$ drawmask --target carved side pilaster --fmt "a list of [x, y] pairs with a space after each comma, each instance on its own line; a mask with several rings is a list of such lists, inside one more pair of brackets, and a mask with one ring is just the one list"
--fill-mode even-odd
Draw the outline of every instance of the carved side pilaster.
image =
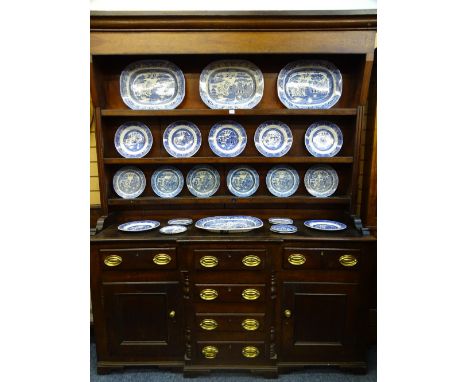
[[275, 328], [272, 326], [270, 329], [270, 359], [276, 359], [276, 353], [275, 334]]
[[190, 287], [189, 274], [187, 271], [183, 271], [182, 273], [183, 277], [183, 295], [184, 299], [189, 299], [190, 297]]
[[186, 339], [185, 346], [185, 359], [190, 361], [192, 353], [191, 344], [191, 331], [188, 327], [185, 332], [185, 341]]
[[270, 287], [271, 295], [271, 299], [276, 299], [276, 276], [274, 272], [272, 272], [271, 275]]

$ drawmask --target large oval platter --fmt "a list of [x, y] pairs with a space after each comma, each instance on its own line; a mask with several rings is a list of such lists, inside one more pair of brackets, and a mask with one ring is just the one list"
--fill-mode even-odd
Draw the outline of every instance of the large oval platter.
[[201, 134], [199, 129], [194, 123], [187, 121], [177, 121], [170, 124], [165, 130], [163, 136], [163, 145], [167, 152], [172, 156], [177, 158], [192, 157], [199, 149], [201, 145]]
[[218, 172], [214, 167], [207, 165], [198, 165], [191, 169], [187, 175], [186, 182], [189, 190], [194, 196], [204, 198], [212, 196], [216, 193], [220, 186], [220, 176]]
[[161, 224], [157, 221], [151, 220], [140, 220], [138, 221], [134, 221], [128, 222], [121, 224], [117, 227], [119, 231], [130, 232], [142, 232], [151, 230], [156, 228]]
[[247, 143], [247, 137], [246, 132], [242, 125], [234, 121], [226, 120], [213, 125], [209, 133], [208, 142], [211, 149], [215, 154], [221, 157], [235, 157], [241, 154], [245, 148]]
[[292, 195], [296, 192], [298, 188], [300, 183], [299, 174], [293, 167], [285, 165], [278, 165], [269, 170], [267, 174], [266, 181], [267, 187], [270, 192], [274, 195], [278, 197], [288, 197]]
[[343, 144], [343, 137], [341, 129], [334, 123], [324, 121], [311, 124], [308, 128], [305, 135], [305, 144], [308, 151], [315, 157], [333, 157], [340, 151]]
[[114, 144], [116, 149], [121, 156], [127, 158], [143, 158], [150, 150], [153, 143], [153, 138], [150, 129], [144, 124], [140, 122], [126, 122], [118, 128], [114, 137]]
[[277, 87], [278, 95], [282, 103], [289, 109], [328, 109], [337, 103], [341, 96], [342, 90], [342, 76], [340, 71], [331, 62], [320, 60], [301, 60], [292, 62], [287, 65], [280, 71], [277, 82]]
[[259, 176], [257, 172], [254, 168], [246, 166], [240, 166], [234, 168], [229, 171], [227, 178], [227, 185], [230, 192], [234, 195], [240, 197], [248, 197], [254, 194], [257, 190], [259, 186]]
[[146, 179], [144, 174], [141, 170], [136, 167], [132, 166], [127, 166], [118, 170], [115, 174], [113, 178], [113, 187], [116, 193], [121, 197], [125, 199], [132, 199], [137, 197], [142, 194], [146, 186]]
[[259, 103], [263, 95], [264, 85], [264, 81], [262, 73], [258, 67], [249, 61], [243, 60], [219, 60], [212, 63], [205, 67], [201, 73], [199, 87], [200, 95], [204, 103], [211, 109], [251, 109]]
[[257, 149], [264, 157], [283, 157], [290, 149], [293, 142], [293, 138], [291, 130], [285, 123], [278, 121], [268, 121], [263, 123], [256, 129], [254, 137], [254, 142]]
[[195, 227], [212, 232], [231, 232], [235, 233], [246, 232], [259, 228], [263, 226], [263, 222], [259, 219], [255, 217], [249, 216], [216, 216], [214, 217], [209, 217], [200, 219], [196, 222]]
[[120, 78], [120, 91], [122, 99], [129, 108], [135, 110], [157, 110], [174, 109], [181, 103], [185, 95], [185, 80], [182, 71], [174, 64], [165, 60], [142, 60], [130, 64], [122, 72]]
[[343, 230], [347, 228], [346, 224], [340, 222], [328, 220], [308, 220], [304, 222], [305, 226], [312, 229], [327, 231], [338, 231]]
[[338, 186], [339, 182], [338, 174], [331, 166], [327, 165], [316, 165], [309, 168], [306, 173], [304, 179], [305, 186], [308, 192], [312, 195], [316, 197], [327, 197], [333, 194], [336, 190]]
[[172, 198], [178, 195], [182, 191], [184, 184], [184, 179], [181, 171], [176, 168], [172, 166], [163, 166], [156, 169], [152, 175], [151, 180], [151, 186], [153, 190], [156, 195], [162, 198]]

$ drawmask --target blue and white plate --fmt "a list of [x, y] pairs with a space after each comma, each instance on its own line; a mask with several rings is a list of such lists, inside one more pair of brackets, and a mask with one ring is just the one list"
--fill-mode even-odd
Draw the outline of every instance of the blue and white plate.
[[291, 130], [285, 123], [278, 121], [268, 121], [261, 124], [256, 130], [254, 138], [254, 142], [257, 149], [264, 157], [283, 157], [290, 149], [293, 142], [293, 138]]
[[289, 63], [281, 70], [278, 77], [277, 86], [278, 95], [282, 103], [289, 109], [328, 109], [337, 103], [341, 96], [342, 90], [342, 76], [340, 71], [331, 62], [320, 60], [300, 60]]
[[192, 224], [193, 222], [193, 220], [189, 218], [179, 218], [177, 219], [172, 219], [168, 221], [168, 224], [171, 225], [178, 225], [187, 226]]
[[315, 157], [333, 157], [339, 152], [343, 144], [343, 137], [341, 129], [335, 124], [330, 122], [322, 121], [310, 125], [307, 130], [305, 136], [305, 144], [308, 151]]
[[188, 157], [192, 157], [200, 148], [202, 139], [200, 131], [194, 123], [187, 121], [177, 121], [170, 124], [165, 130], [163, 136], [163, 145], [167, 152], [172, 156], [177, 158]]
[[308, 220], [303, 223], [306, 227], [318, 230], [331, 231], [336, 231], [343, 230], [347, 228], [347, 225], [343, 223], [335, 221], [327, 220]]
[[188, 189], [194, 196], [199, 197], [209, 197], [215, 194], [219, 188], [220, 184], [220, 176], [218, 172], [214, 167], [207, 165], [198, 165], [191, 169], [188, 174], [186, 180]]
[[186, 226], [178, 225], [170, 225], [168, 226], [162, 227], [159, 231], [160, 233], [165, 234], [177, 234], [182, 233], [187, 231], [187, 227]]
[[212, 232], [233, 232], [237, 233], [250, 231], [254, 229], [257, 229], [263, 226], [263, 222], [259, 219], [255, 217], [249, 216], [216, 216], [199, 219], [196, 223], [195, 227]]
[[118, 226], [118, 230], [128, 232], [139, 232], [148, 231], [156, 228], [161, 224], [157, 221], [151, 220], [141, 220], [139, 221], [134, 221], [128, 222], [121, 224]]
[[235, 157], [242, 153], [246, 146], [247, 140], [246, 130], [238, 122], [227, 120], [214, 124], [210, 130], [208, 140], [211, 150], [217, 155], [221, 157]]
[[132, 166], [127, 166], [118, 170], [115, 174], [113, 178], [113, 187], [116, 193], [121, 197], [125, 199], [132, 199], [137, 197], [142, 194], [146, 186], [146, 179], [144, 174], [141, 170], [136, 167]]
[[309, 168], [306, 173], [304, 179], [305, 186], [308, 192], [312, 195], [316, 197], [327, 197], [333, 194], [336, 190], [338, 186], [339, 182], [338, 174], [331, 166], [327, 165], [316, 165]]
[[264, 81], [262, 73], [259, 68], [252, 63], [245, 60], [220, 60], [211, 63], [204, 68], [200, 76], [199, 89], [202, 100], [210, 109], [251, 109], [259, 103], [263, 95], [264, 85]]
[[288, 218], [273, 217], [268, 219], [269, 223], [274, 225], [278, 224], [287, 225], [291, 225], [293, 224], [293, 220], [289, 218]]
[[291, 234], [297, 232], [297, 227], [293, 225], [287, 224], [278, 224], [270, 227], [270, 230], [273, 232], [283, 234]]
[[185, 95], [185, 81], [183, 73], [177, 66], [170, 62], [165, 60], [142, 60], [129, 64], [122, 72], [120, 78], [120, 90], [121, 96], [124, 102], [130, 109], [137, 110], [157, 110], [174, 109], [181, 103]]
[[140, 158], [145, 156], [151, 149], [153, 142], [153, 138], [150, 129], [144, 124], [140, 122], [127, 122], [120, 126], [117, 130], [114, 137], [114, 145], [120, 155], [126, 158]]
[[184, 179], [181, 171], [176, 168], [172, 166], [163, 166], [156, 169], [152, 175], [151, 180], [151, 185], [153, 190], [156, 195], [162, 198], [172, 198], [178, 195], [182, 191], [184, 184]]
[[270, 192], [274, 195], [278, 197], [287, 197], [293, 195], [297, 190], [299, 186], [300, 182], [299, 174], [293, 167], [286, 165], [277, 165], [269, 170], [267, 174], [266, 181], [267, 187]]
[[227, 185], [230, 192], [234, 195], [240, 197], [248, 197], [254, 194], [257, 190], [259, 186], [259, 176], [256, 170], [250, 167], [246, 166], [240, 166], [230, 170], [227, 177]]

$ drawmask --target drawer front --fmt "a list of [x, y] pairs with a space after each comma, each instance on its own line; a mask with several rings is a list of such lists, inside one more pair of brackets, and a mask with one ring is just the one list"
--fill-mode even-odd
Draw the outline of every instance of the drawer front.
[[265, 318], [265, 314], [261, 313], [196, 313], [196, 330], [200, 332], [207, 333], [230, 332], [244, 332], [248, 333], [259, 332], [264, 332]]
[[360, 250], [356, 249], [332, 248], [315, 248], [293, 247], [285, 247], [283, 255], [283, 268], [288, 269], [343, 269], [354, 270], [360, 268]]
[[254, 303], [263, 302], [265, 298], [265, 284], [195, 284], [195, 298], [198, 302], [202, 301], [207, 303], [214, 302], [235, 302]]
[[267, 347], [265, 341], [196, 341], [196, 351], [197, 357], [202, 363], [216, 364], [220, 362], [226, 363], [247, 364], [256, 363], [264, 361], [268, 358], [267, 353]]
[[101, 249], [99, 254], [101, 266], [104, 271], [133, 270], [147, 270], [170, 269], [177, 269], [177, 264], [176, 247], [165, 247], [163, 248], [152, 248], [130, 249]]
[[267, 251], [263, 249], [216, 249], [197, 249], [193, 251], [194, 267], [198, 270], [253, 270], [264, 269], [265, 265], [266, 253]]

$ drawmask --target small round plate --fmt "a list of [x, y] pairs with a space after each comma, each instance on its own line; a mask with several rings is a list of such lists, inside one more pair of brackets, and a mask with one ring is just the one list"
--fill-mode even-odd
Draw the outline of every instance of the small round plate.
[[259, 176], [256, 170], [250, 167], [246, 166], [240, 166], [230, 170], [227, 177], [227, 185], [230, 192], [234, 195], [240, 197], [248, 197], [254, 194], [257, 190], [259, 186]]
[[257, 149], [264, 157], [283, 157], [290, 149], [293, 142], [293, 138], [291, 130], [285, 123], [278, 121], [268, 121], [263, 123], [256, 129], [254, 137], [254, 142]]
[[287, 197], [293, 195], [297, 190], [299, 186], [300, 181], [298, 172], [294, 168], [290, 166], [284, 165], [278, 165], [269, 170], [267, 174], [266, 181], [267, 187], [270, 192], [274, 195], [278, 197]]
[[275, 224], [277, 225], [273, 225], [270, 227], [270, 231], [277, 233], [284, 234], [291, 234], [297, 232], [297, 227], [293, 225], [287, 224]]
[[184, 179], [181, 171], [176, 168], [172, 166], [163, 166], [156, 169], [152, 175], [151, 180], [151, 185], [153, 190], [156, 195], [162, 198], [172, 198], [176, 196], [181, 192], [184, 185]]
[[316, 157], [333, 157], [339, 152], [343, 144], [343, 137], [341, 129], [335, 124], [330, 122], [323, 121], [321, 122], [313, 123], [308, 128], [305, 135], [305, 145], [310, 154]]
[[144, 174], [141, 170], [136, 167], [132, 166], [127, 166], [118, 170], [115, 174], [113, 178], [113, 187], [116, 193], [121, 197], [125, 199], [132, 199], [137, 197], [142, 194], [146, 186], [146, 179]]
[[189, 218], [179, 218], [177, 219], [172, 219], [168, 221], [168, 224], [171, 225], [178, 225], [187, 226], [192, 224], [193, 222], [193, 220]]
[[246, 130], [238, 123], [234, 121], [227, 120], [214, 124], [210, 130], [208, 138], [209, 145], [212, 151], [217, 155], [221, 157], [235, 157], [242, 153], [246, 146], [247, 140]]
[[139, 232], [148, 231], [156, 228], [161, 225], [158, 221], [150, 220], [140, 220], [138, 221], [134, 221], [128, 222], [121, 224], [117, 227], [119, 231], [130, 232]]
[[305, 186], [308, 192], [312, 195], [316, 197], [327, 197], [333, 194], [336, 190], [338, 186], [339, 180], [337, 172], [329, 165], [317, 165], [309, 168], [306, 173], [304, 179]]
[[329, 231], [336, 231], [343, 230], [347, 228], [347, 225], [343, 223], [335, 221], [329, 220], [308, 220], [303, 223], [306, 227], [318, 230]]
[[145, 156], [151, 149], [153, 142], [152, 134], [149, 128], [144, 124], [140, 122], [128, 122], [121, 125], [117, 130], [114, 137], [114, 144], [116, 149], [121, 156], [127, 158], [140, 158]]
[[167, 152], [172, 156], [178, 158], [191, 157], [197, 153], [201, 145], [201, 134], [199, 129], [194, 123], [187, 121], [177, 121], [170, 124], [165, 130], [163, 136], [163, 145]]
[[218, 172], [214, 167], [207, 165], [198, 165], [191, 169], [187, 175], [186, 181], [188, 189], [194, 196], [203, 198], [212, 196], [216, 193], [220, 186], [220, 176]]
[[187, 231], [187, 227], [186, 226], [178, 225], [171, 225], [163, 227], [159, 230], [160, 233], [165, 234], [178, 234]]
[[273, 217], [268, 219], [269, 223], [275, 225], [279, 224], [284, 225], [291, 225], [293, 224], [293, 220], [289, 218], [288, 218]]

